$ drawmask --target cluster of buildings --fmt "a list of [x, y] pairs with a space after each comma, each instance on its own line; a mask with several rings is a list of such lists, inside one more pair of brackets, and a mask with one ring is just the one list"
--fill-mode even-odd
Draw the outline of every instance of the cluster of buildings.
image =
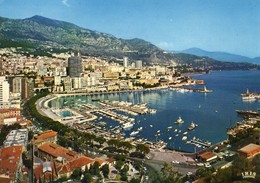
[[[28, 139], [29, 134], [33, 127], [30, 121], [22, 115], [23, 103], [42, 90], [48, 90], [54, 92], [68, 93], [75, 92], [103, 92], [125, 90], [142, 89], [142, 87], [134, 83], [153, 85], [160, 84], [180, 83], [180, 78], [174, 77], [175, 69], [162, 66], [154, 66], [144, 67], [141, 60], [131, 61], [126, 57], [122, 59], [112, 59], [92, 57], [85, 57], [81, 56], [77, 53], [73, 55], [72, 53], [56, 54], [54, 58], [44, 57], [35, 57], [31, 55], [24, 55], [17, 53], [15, 49], [0, 49], [0, 127], [7, 125], [19, 124], [20, 128], [9, 132], [0, 148], [0, 182], [27, 182], [32, 179], [34, 182], [51, 181], [56, 180], [64, 176], [69, 177], [75, 169], [79, 168], [83, 171], [86, 167], [88, 168], [97, 161], [102, 166], [106, 164], [110, 166], [116, 161], [114, 159], [105, 157], [92, 158], [61, 146], [57, 144], [57, 132], [49, 130], [40, 133], [33, 137], [33, 140]], [[29, 171], [23, 162], [32, 159], [32, 172]]]
[[[62, 177], [70, 177], [74, 170], [78, 168], [85, 172], [86, 167], [88, 169], [97, 161], [101, 167], [106, 164], [110, 166], [114, 166], [115, 159], [111, 158], [107, 158], [106, 156], [97, 158], [91, 158], [79, 153], [56, 144], [57, 140], [57, 132], [50, 130], [44, 131], [35, 136], [31, 142], [32, 148], [30, 153], [26, 153], [28, 142], [28, 129], [24, 129], [12, 130], [7, 136], [3, 146], [0, 150], [0, 182], [28, 182], [28, 180], [33, 180], [33, 182], [37, 182], [48, 181], [46, 182], [54, 181]], [[31, 164], [32, 168], [30, 173], [26, 166], [24, 166], [24, 159], [23, 154], [28, 154], [26, 155], [32, 156], [32, 160]], [[35, 153], [38, 156], [34, 156]]]

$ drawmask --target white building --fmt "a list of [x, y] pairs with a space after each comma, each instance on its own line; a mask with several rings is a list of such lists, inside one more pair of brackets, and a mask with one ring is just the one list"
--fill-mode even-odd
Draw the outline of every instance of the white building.
[[142, 60], [136, 60], [135, 64], [135, 68], [140, 69], [142, 69]]
[[123, 57], [123, 67], [126, 68], [128, 67], [128, 57]]
[[6, 76], [0, 76], [0, 109], [9, 108], [9, 95], [10, 91], [9, 84], [5, 77]]

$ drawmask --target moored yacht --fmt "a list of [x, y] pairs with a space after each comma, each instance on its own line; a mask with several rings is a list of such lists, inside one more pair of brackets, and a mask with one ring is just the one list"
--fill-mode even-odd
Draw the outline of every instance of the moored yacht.
[[188, 130], [192, 130], [198, 126], [198, 125], [193, 122], [191, 122], [190, 127], [189, 125]]
[[176, 124], [180, 124], [184, 123], [184, 121], [180, 116], [175, 122]]
[[124, 130], [129, 129], [133, 127], [133, 123], [129, 122], [125, 123], [122, 125], [122, 127]]

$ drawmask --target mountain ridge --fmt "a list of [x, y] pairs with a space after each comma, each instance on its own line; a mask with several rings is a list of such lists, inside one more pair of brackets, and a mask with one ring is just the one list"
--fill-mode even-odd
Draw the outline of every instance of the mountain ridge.
[[34, 49], [38, 53], [47, 49], [47, 52], [50, 52], [51, 48], [66, 50], [64, 49], [80, 50], [83, 55], [104, 56], [115, 57], [119, 58], [127, 55], [131, 60], [135, 60], [139, 59], [148, 64], [156, 63], [157, 64], [169, 63], [180, 64], [187, 64], [192, 67], [203, 68], [207, 65], [207, 69], [254, 69], [256, 66], [252, 64], [237, 64], [222, 62], [206, 57], [200, 57], [188, 54], [178, 53], [168, 53], [149, 42], [139, 38], [127, 39], [118, 38], [110, 34], [91, 30], [89, 29], [80, 27], [72, 23], [48, 18], [36, 15], [29, 18], [21, 19], [9, 19], [4, 17], [0, 17], [0, 47], [13, 44], [24, 47], [28, 47], [27, 52]]
[[182, 53], [186, 53], [195, 55], [200, 56], [206, 56], [220, 61], [237, 62], [246, 62], [255, 63], [259, 62], [260, 64], [260, 57], [251, 58], [249, 57], [236, 54], [226, 52], [218, 51], [207, 51], [199, 48], [193, 47], [179, 52]]

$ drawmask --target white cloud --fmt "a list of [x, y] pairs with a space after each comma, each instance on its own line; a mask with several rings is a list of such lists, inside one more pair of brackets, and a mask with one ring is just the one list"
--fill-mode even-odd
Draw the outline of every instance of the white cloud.
[[69, 7], [71, 5], [68, 4], [68, 0], [62, 0], [62, 2], [65, 6]]

